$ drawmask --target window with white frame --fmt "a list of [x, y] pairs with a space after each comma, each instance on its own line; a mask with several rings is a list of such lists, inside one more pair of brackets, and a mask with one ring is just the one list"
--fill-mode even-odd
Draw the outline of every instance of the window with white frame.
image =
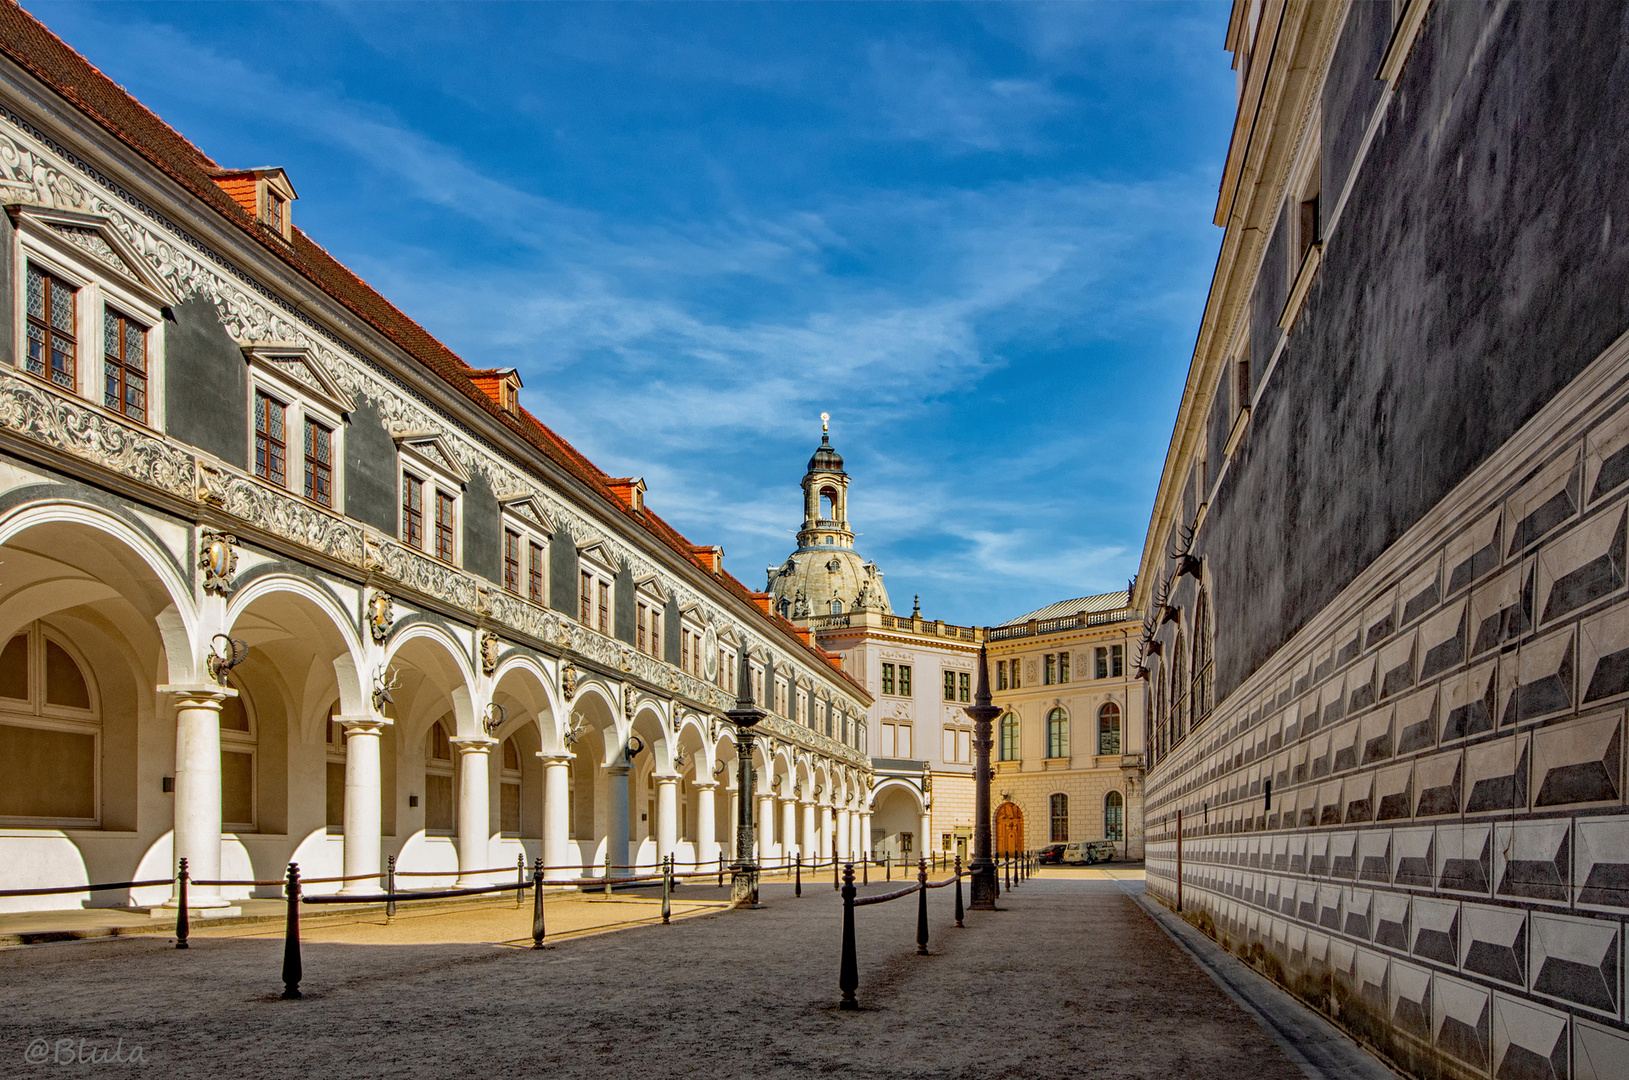
[[706, 650], [705, 635], [703, 628], [697, 617], [698, 613], [692, 610], [681, 613], [680, 630], [680, 653], [678, 660], [680, 668], [688, 674], [697, 679], [705, 679]]
[[461, 497], [468, 476], [440, 437], [407, 435], [397, 438], [401, 460], [401, 539], [405, 544], [451, 565], [458, 565], [461, 555], [460, 533]]
[[661, 599], [642, 589], [636, 599], [636, 646], [640, 651], [658, 659], [663, 659], [663, 625], [665, 606]]
[[610, 568], [597, 560], [584, 557], [579, 562], [578, 608], [579, 620], [582, 624], [608, 637], [612, 632], [614, 575]]
[[511, 508], [502, 515], [502, 577], [505, 590], [539, 605], [546, 603], [547, 563], [547, 537], [544, 529], [534, 520]]
[[162, 307], [176, 301], [165, 284], [151, 274], [118, 233], [94, 217], [25, 206], [17, 211], [19, 247], [16, 342], [22, 370], [139, 424], [161, 426], [158, 359], [162, 354]]
[[[303, 349], [280, 349], [274, 346], [254, 346], [245, 351], [249, 362], [251, 405], [251, 460], [254, 474], [267, 483], [299, 493], [312, 502], [327, 509], [340, 509], [343, 469], [337, 469], [346, 414], [352, 406], [348, 396]], [[109, 395], [112, 391], [112, 369], [108, 367]]]

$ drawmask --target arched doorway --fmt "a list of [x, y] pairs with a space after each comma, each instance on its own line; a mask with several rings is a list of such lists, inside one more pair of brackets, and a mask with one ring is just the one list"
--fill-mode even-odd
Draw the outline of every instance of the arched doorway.
[[1022, 810], [1014, 803], [1005, 801], [998, 808], [996, 814], [996, 854], [1003, 855], [1016, 853], [1023, 850], [1024, 831]]

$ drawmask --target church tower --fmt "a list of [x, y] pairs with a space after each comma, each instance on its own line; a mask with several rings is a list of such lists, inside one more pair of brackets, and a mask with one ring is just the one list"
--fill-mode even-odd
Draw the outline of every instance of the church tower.
[[809, 460], [802, 484], [805, 517], [797, 536], [797, 548], [782, 566], [769, 568], [766, 590], [773, 595], [776, 610], [793, 621], [860, 610], [888, 614], [892, 612], [879, 568], [854, 552], [854, 533], [849, 522], [847, 498], [850, 479], [841, 456], [829, 442], [829, 414], [822, 413], [822, 440]]

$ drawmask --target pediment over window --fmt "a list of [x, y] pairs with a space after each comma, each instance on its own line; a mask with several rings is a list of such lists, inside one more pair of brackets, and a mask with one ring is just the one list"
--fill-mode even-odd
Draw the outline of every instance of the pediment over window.
[[593, 541], [586, 544], [579, 545], [579, 554], [614, 572], [620, 567], [620, 562], [606, 544], [602, 541]]
[[168, 283], [149, 267], [138, 251], [105, 219], [92, 215], [28, 205], [13, 205], [6, 208], [17, 226], [75, 249], [115, 276], [119, 282], [134, 290], [157, 308], [177, 304], [180, 298]]
[[542, 503], [536, 496], [524, 495], [499, 499], [501, 507], [520, 521], [538, 530], [545, 535], [553, 535], [555, 526]]
[[276, 373], [340, 414], [347, 414], [355, 408], [354, 399], [303, 346], [272, 342], [245, 346], [243, 352], [251, 364]]
[[433, 432], [407, 432], [392, 435], [400, 451], [411, 454], [461, 484], [467, 484], [470, 478], [468, 472], [460, 463], [443, 436]]

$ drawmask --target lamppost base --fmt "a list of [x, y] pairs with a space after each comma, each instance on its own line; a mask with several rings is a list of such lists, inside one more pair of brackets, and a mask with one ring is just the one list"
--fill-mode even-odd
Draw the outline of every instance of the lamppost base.
[[759, 869], [755, 866], [738, 865], [732, 868], [731, 885], [731, 900], [734, 907], [758, 910], [761, 906], [758, 901]]
[[974, 866], [969, 873], [971, 895], [969, 907], [974, 910], [997, 910], [996, 901], [999, 895], [999, 887], [997, 881], [997, 873], [994, 864]]

